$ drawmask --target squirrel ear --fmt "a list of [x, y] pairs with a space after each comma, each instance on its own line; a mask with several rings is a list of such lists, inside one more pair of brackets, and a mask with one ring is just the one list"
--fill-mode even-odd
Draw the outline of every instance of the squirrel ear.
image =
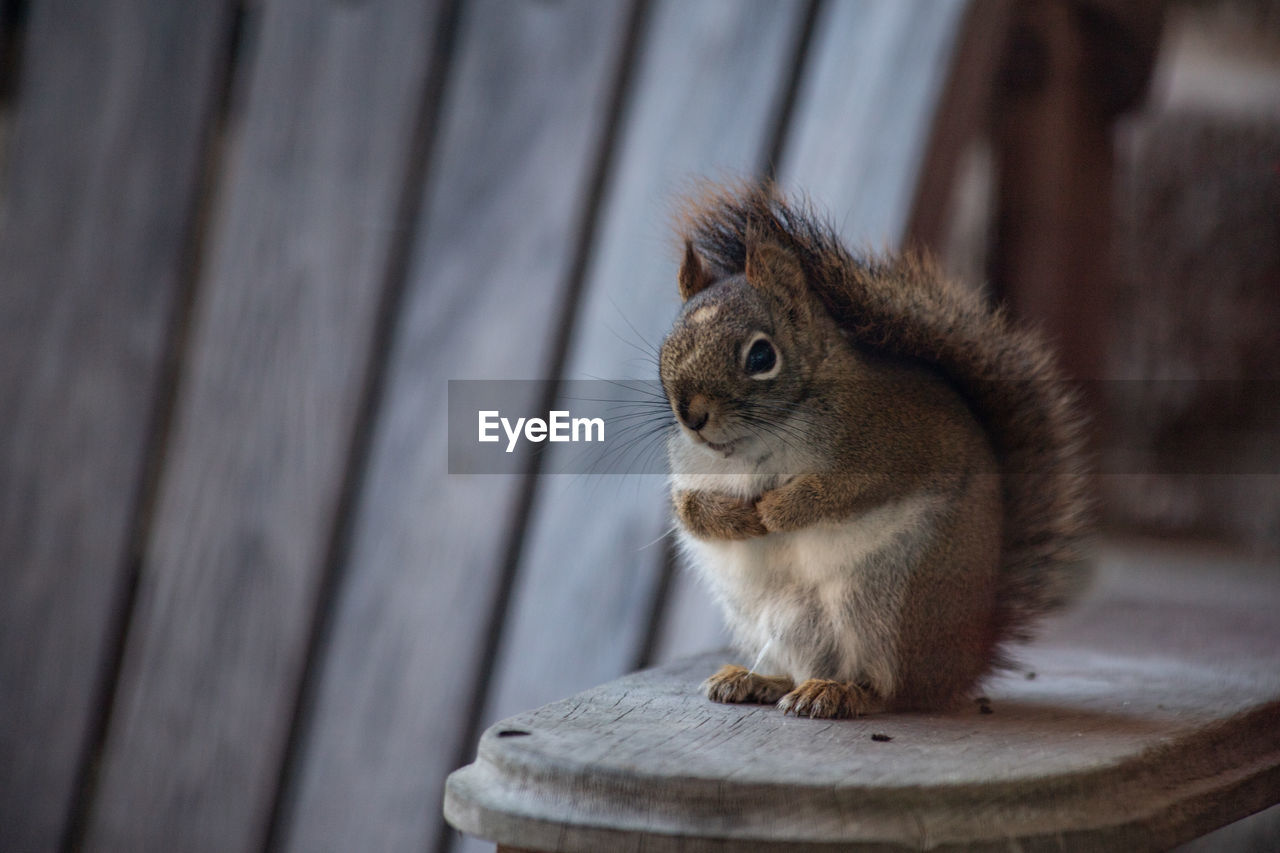
[[691, 241], [686, 241], [686, 251], [678, 275], [679, 290], [682, 301], [686, 301], [710, 285], [713, 281], [712, 277], [693, 247]]
[[755, 288], [779, 291], [795, 297], [801, 296], [805, 289], [805, 280], [803, 270], [797, 260], [784, 248], [771, 241], [757, 240], [750, 242], [747, 248], [744, 274], [748, 282]]

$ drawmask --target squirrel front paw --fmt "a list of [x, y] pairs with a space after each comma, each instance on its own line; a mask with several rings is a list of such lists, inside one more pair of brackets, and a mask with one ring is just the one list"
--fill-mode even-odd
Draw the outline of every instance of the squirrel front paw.
[[782, 712], [819, 719], [839, 719], [853, 717], [879, 710], [874, 694], [870, 690], [855, 683], [820, 679], [808, 679], [780, 699], [776, 705]]
[[801, 475], [774, 489], [765, 492], [756, 503], [756, 509], [765, 529], [769, 532], [789, 532], [803, 528], [815, 522], [821, 515], [820, 507], [824, 496], [820, 480], [814, 475]]
[[675, 493], [673, 499], [676, 515], [687, 530], [695, 537], [712, 540], [739, 540], [764, 535], [767, 531], [754, 505], [720, 493], [688, 490]]
[[790, 678], [783, 676], [764, 676], [748, 670], [744, 667], [730, 664], [724, 666], [702, 684], [702, 689], [706, 696], [713, 701], [725, 703], [753, 703], [772, 704], [794, 687], [794, 683]]

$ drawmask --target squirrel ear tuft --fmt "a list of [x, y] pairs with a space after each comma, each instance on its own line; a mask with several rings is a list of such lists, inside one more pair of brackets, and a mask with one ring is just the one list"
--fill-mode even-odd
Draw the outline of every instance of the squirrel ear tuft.
[[714, 282], [711, 275], [693, 247], [691, 241], [686, 241], [686, 251], [678, 275], [679, 290], [682, 301], [686, 301]]
[[805, 279], [802, 267], [792, 254], [776, 243], [768, 240], [751, 240], [747, 247], [745, 269], [744, 274], [749, 284], [759, 289], [778, 291], [793, 298], [801, 298], [805, 290]]

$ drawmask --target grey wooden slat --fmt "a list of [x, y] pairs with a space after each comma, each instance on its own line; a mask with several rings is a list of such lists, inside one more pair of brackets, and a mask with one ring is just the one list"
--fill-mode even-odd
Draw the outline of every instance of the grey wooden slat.
[[[588, 272], [587, 285], [564, 375], [567, 379], [655, 377], [636, 362], [632, 340], [636, 335], [656, 345], [677, 310], [675, 247], [668, 230], [672, 199], [690, 177], [727, 172], [745, 174], [761, 169], [786, 89], [790, 60], [802, 23], [803, 5], [760, 2], [662, 3], [655, 7], [637, 73], [634, 99], [623, 126], [617, 172], [602, 214], [600, 238]], [[645, 640], [663, 549], [655, 541], [670, 524], [663, 477], [599, 475], [595, 477], [549, 476], [540, 483], [484, 717], [491, 720], [612, 677], [635, 665]]]
[[96, 702], [129, 569], [131, 527], [144, 487], [147, 448], [165, 359], [169, 322], [180, 298], [206, 139], [212, 120], [229, 26], [230, 3], [209, 1], [191, 5], [117, 0], [96, 3], [34, 2], [26, 31], [21, 90], [6, 122], [5, 174], [0, 190], [0, 581], [0, 849], [31, 851], [56, 849], [71, 806], [78, 765], [96, 726]]
[[826, 6], [816, 31], [814, 63], [798, 95], [793, 122], [793, 135], [786, 142], [778, 177], [784, 185], [807, 191], [817, 208], [828, 212], [850, 245], [876, 248], [897, 246], [903, 238], [939, 97], [942, 92], [968, 0], [859, 0]]
[[1280, 601], [1273, 560], [1129, 544], [1103, 550], [1098, 582], [1076, 610], [1050, 621], [1042, 637], [1019, 655], [1027, 668], [990, 679], [982, 701], [948, 713], [886, 713], [839, 721], [787, 717], [771, 706], [714, 704], [699, 694], [698, 683], [719, 658], [708, 654], [632, 675], [503, 721], [482, 736], [477, 762], [449, 777], [445, 806], [450, 821], [488, 838], [534, 850], [592, 853], [603, 850], [727, 853], [760, 850], [1162, 850], [1280, 800], [1280, 622], [1273, 618]]
[[425, 90], [440, 4], [408, 0], [339, 4], [269, 0], [259, 9], [243, 103], [219, 191], [171, 441], [104, 754], [99, 792], [88, 826], [87, 849], [243, 851], [261, 845], [265, 832], [364, 384], [392, 241], [402, 239], [395, 221]]
[[[447, 379], [544, 379], [566, 295], [632, 5], [624, 0], [536, 4], [482, 0], [465, 8], [443, 110], [441, 146], [431, 171], [421, 233], [416, 248], [347, 569], [287, 832], [287, 848], [295, 850], [429, 850], [439, 838], [444, 775], [453, 768], [469, 725], [470, 699], [480, 670], [507, 539], [525, 479], [511, 475], [450, 476], [447, 471]], [[504, 399], [514, 412], [531, 413], [541, 402], [534, 384], [513, 384]]]
[[[853, 0], [822, 7], [779, 165], [778, 179], [785, 190], [807, 194], [818, 211], [834, 220], [851, 248], [889, 248], [901, 246], [928, 148], [929, 136], [970, 0]], [[669, 598], [666, 617], [656, 645], [656, 660], [667, 660], [711, 646], [722, 634], [720, 613], [705, 590], [685, 574], [680, 575]]]

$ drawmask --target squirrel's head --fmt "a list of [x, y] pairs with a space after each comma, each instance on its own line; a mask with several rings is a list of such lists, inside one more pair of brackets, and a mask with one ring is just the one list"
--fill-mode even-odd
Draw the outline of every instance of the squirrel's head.
[[678, 278], [683, 309], [661, 347], [659, 367], [663, 389], [684, 435], [693, 443], [718, 456], [768, 452], [771, 440], [786, 442], [789, 436], [780, 425], [812, 394], [834, 337], [840, 333], [809, 290], [801, 264], [782, 245], [764, 240], [747, 242], [744, 272], [717, 278], [688, 242]]

